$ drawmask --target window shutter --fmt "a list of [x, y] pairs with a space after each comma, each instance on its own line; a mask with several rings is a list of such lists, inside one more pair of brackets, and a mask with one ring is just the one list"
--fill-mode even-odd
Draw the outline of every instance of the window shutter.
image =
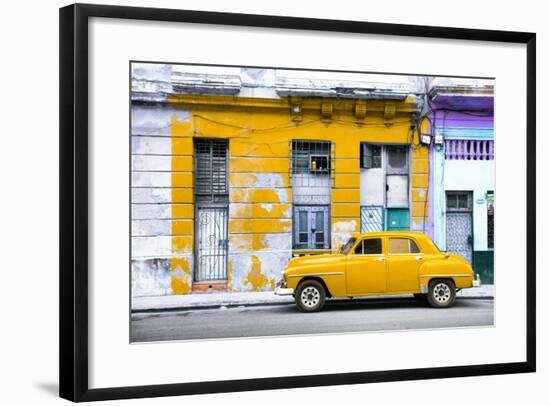
[[212, 144], [212, 194], [227, 194], [227, 142], [213, 141]]
[[197, 140], [195, 143], [195, 194], [200, 195], [223, 195], [227, 194], [227, 171], [228, 167], [227, 162], [227, 140], [208, 139], [206, 140]]
[[361, 167], [365, 169], [370, 169], [373, 167], [372, 146], [368, 144], [364, 143], [360, 145], [362, 146], [362, 152], [361, 159], [362, 157]]

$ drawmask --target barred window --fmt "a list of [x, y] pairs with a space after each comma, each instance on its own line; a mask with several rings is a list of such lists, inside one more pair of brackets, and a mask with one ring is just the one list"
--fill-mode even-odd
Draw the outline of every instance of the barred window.
[[200, 139], [195, 141], [195, 195], [226, 195], [228, 192], [227, 178], [228, 166], [228, 144], [227, 140], [221, 139]]
[[330, 152], [331, 154], [330, 142], [318, 141], [312, 141], [292, 140], [292, 173], [295, 174], [303, 173], [324, 174], [328, 174], [330, 170]]

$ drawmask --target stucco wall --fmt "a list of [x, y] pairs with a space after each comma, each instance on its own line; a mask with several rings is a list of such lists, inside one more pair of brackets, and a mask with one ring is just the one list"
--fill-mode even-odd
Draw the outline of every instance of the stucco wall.
[[[173, 151], [173, 145], [178, 143], [174, 141], [172, 123], [176, 120], [181, 123], [189, 119], [189, 115], [185, 110], [175, 109], [167, 105], [134, 105], [132, 109], [131, 122], [131, 187], [132, 295], [136, 296], [151, 295], [163, 295], [186, 291], [186, 286], [191, 286], [190, 274], [192, 257], [192, 244], [190, 240], [192, 233], [192, 196], [188, 189], [192, 182], [192, 150], [182, 151], [180, 147]], [[184, 188], [173, 189], [180, 186]]]
[[[290, 176], [291, 140], [326, 140], [334, 144], [330, 194], [332, 247], [337, 247], [360, 229], [360, 180], [359, 155], [361, 142], [404, 143], [409, 142], [410, 116], [408, 112], [415, 109], [410, 102], [392, 117], [384, 117], [384, 101], [371, 102], [372, 111], [355, 124], [353, 100], [339, 101], [331, 117], [322, 118], [320, 108], [324, 101], [311, 99], [300, 120], [295, 120], [288, 107], [280, 106], [289, 101], [239, 99], [220, 96], [172, 96], [163, 104], [145, 105], [137, 104], [132, 107], [132, 295], [158, 295], [191, 293], [193, 284], [194, 236], [193, 146], [194, 138], [223, 138], [229, 140], [229, 160], [228, 273], [227, 290], [232, 291], [272, 290], [292, 254], [292, 215], [293, 193]], [[417, 191], [426, 189], [427, 181], [423, 162], [428, 160], [425, 148], [415, 148], [411, 154], [412, 224], [421, 224], [424, 214], [416, 209], [418, 201], [424, 208], [425, 196]]]
[[[430, 234], [433, 226], [433, 239], [441, 249], [446, 250], [446, 191], [473, 191], [473, 225], [474, 251], [487, 250], [487, 211], [485, 199], [486, 192], [494, 189], [494, 160], [457, 160], [445, 159], [443, 148], [439, 146], [433, 146], [430, 157]], [[431, 130], [449, 140], [485, 140], [489, 141], [494, 139], [494, 124], [492, 87], [494, 83], [490, 81], [469, 79], [451, 81], [439, 78], [440, 84], [457, 86], [464, 85], [472, 86], [468, 92], [453, 93], [452, 89], [446, 94], [437, 96], [432, 106], [433, 111], [432, 120], [434, 126]], [[487, 87], [486, 93], [479, 93], [483, 87]]]
[[473, 214], [474, 250], [487, 250], [487, 204], [485, 199], [487, 191], [494, 190], [495, 180], [494, 160], [482, 161], [447, 160], [445, 165], [444, 188], [445, 191], [473, 191]]

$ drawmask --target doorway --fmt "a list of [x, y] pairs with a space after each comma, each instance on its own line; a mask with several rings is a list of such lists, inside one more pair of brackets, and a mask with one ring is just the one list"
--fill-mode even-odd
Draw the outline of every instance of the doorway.
[[472, 264], [473, 255], [473, 242], [472, 201], [473, 199], [472, 192], [466, 191], [448, 191], [446, 194], [446, 242], [447, 252], [458, 254]]
[[227, 207], [199, 207], [197, 211], [197, 262], [195, 278], [196, 282], [227, 280], [228, 231], [228, 211]]
[[330, 248], [329, 233], [328, 206], [305, 206], [299, 205], [294, 207], [294, 238], [293, 249], [326, 249]]

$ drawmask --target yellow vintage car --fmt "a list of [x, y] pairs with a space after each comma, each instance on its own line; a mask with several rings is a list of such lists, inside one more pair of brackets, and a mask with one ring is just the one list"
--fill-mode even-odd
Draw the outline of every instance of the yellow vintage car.
[[437, 308], [449, 307], [453, 304], [458, 290], [482, 285], [478, 275], [474, 275], [472, 268], [466, 260], [457, 255], [442, 253], [427, 235], [417, 232], [371, 232], [352, 237], [337, 253], [297, 257], [290, 260], [275, 290], [276, 295], [293, 295], [298, 308], [306, 313], [322, 310], [326, 298], [349, 298], [369, 296], [413, 294], [419, 300], [427, 300], [430, 305]]

